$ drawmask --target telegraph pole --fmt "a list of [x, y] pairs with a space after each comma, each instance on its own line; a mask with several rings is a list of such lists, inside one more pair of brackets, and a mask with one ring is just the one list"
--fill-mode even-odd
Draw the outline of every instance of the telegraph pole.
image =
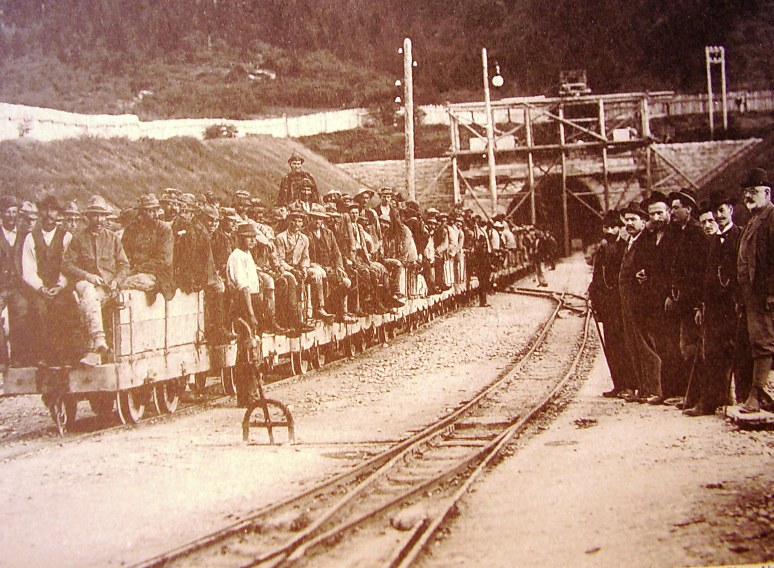
[[405, 38], [403, 44], [404, 66], [404, 105], [405, 145], [406, 179], [408, 197], [410, 201], [416, 201], [415, 172], [414, 124], [413, 85], [413, 70], [414, 62], [412, 56], [412, 44], [410, 38]]
[[483, 75], [485, 103], [486, 123], [487, 153], [489, 176], [489, 187], [492, 206], [492, 215], [497, 215], [497, 189], [495, 168], [496, 168], [494, 152], [494, 130], [490, 94], [488, 68], [488, 60], [487, 49], [483, 47], [482, 52]]

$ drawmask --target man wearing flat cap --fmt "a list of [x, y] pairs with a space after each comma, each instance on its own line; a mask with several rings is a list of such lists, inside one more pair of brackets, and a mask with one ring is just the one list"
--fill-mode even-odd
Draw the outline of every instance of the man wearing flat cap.
[[304, 158], [294, 150], [287, 162], [292, 170], [283, 177], [280, 183], [277, 201], [277, 206], [286, 206], [300, 199], [302, 194], [302, 187], [307, 183], [310, 193], [310, 198], [313, 203], [320, 203], [320, 198], [316, 182], [313, 176], [309, 173], [303, 170]]
[[589, 296], [595, 316], [604, 328], [604, 342], [603, 346], [614, 388], [602, 394], [608, 398], [632, 394], [637, 385], [631, 383], [630, 365], [624, 337], [618, 276], [627, 242], [620, 237], [620, 229], [623, 225], [620, 213], [610, 209], [603, 218], [603, 240], [594, 255], [592, 280], [589, 289]]
[[746, 413], [753, 413], [771, 405], [771, 393], [768, 389], [768, 380], [774, 355], [774, 208], [772, 204], [771, 185], [766, 170], [754, 167], [741, 184], [744, 203], [751, 215], [740, 236], [737, 263], [737, 275], [741, 298], [745, 311], [753, 361], [752, 387], [740, 411]]
[[668, 294], [665, 305], [666, 319], [666, 334], [673, 334], [669, 343], [678, 347], [674, 354], [675, 363], [669, 365], [664, 377], [665, 397], [679, 397], [685, 395], [693, 368], [695, 374], [695, 363], [700, 336], [700, 331], [695, 322], [694, 314], [700, 303], [701, 284], [703, 277], [708, 243], [701, 227], [696, 218], [698, 211], [696, 193], [687, 187], [676, 192], [670, 193], [668, 197], [671, 210], [671, 219], [668, 229], [668, 236], [672, 253], [669, 262], [669, 271]]
[[22, 277], [27, 287], [31, 318], [34, 326], [38, 331], [38, 340], [35, 342], [38, 360], [50, 363], [61, 364], [66, 353], [64, 347], [66, 336], [60, 333], [64, 327], [60, 317], [66, 308], [68, 295], [64, 293], [67, 285], [67, 278], [62, 272], [62, 260], [73, 236], [59, 225], [62, 206], [57, 197], [48, 194], [37, 203], [41, 221], [25, 239], [22, 246]]
[[74, 287], [82, 320], [86, 323], [89, 341], [81, 360], [82, 364], [92, 366], [100, 363], [100, 355], [108, 352], [103, 323], [102, 308], [109, 299], [115, 299], [118, 291], [123, 285], [129, 270], [129, 263], [120, 240], [117, 235], [107, 228], [107, 218], [112, 212], [104, 199], [96, 194], [88, 202], [83, 212], [86, 222], [86, 227], [75, 235], [65, 255], [62, 271], [71, 281]]
[[125, 282], [125, 288], [136, 289], [146, 292], [151, 303], [154, 301], [156, 293], [160, 291], [166, 300], [171, 300], [175, 293], [173, 277], [173, 260], [174, 240], [171, 226], [158, 219], [159, 202], [154, 194], [141, 195], [137, 208], [138, 212], [136, 219], [125, 228], [122, 238], [122, 243], [130, 264], [130, 273]]

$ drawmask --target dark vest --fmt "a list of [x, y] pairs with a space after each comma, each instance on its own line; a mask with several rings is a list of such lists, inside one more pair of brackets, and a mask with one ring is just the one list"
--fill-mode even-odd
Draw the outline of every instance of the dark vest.
[[46, 245], [43, 235], [42, 229], [38, 227], [31, 232], [34, 243], [37, 262], [37, 267], [38, 275], [42, 281], [45, 287], [52, 287], [56, 285], [59, 279], [61, 272], [61, 268], [64, 251], [64, 238], [66, 231], [59, 228], [55, 229], [55, 233], [50, 245]]

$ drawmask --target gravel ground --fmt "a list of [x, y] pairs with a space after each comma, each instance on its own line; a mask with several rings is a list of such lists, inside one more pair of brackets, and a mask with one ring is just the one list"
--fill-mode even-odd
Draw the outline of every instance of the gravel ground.
[[[299, 491], [316, 479], [330, 475], [364, 455], [427, 424], [471, 396], [508, 365], [552, 308], [550, 301], [500, 293], [491, 298], [492, 308], [465, 308], [350, 361], [338, 362], [326, 370], [268, 387], [266, 395], [289, 404], [296, 420], [297, 445], [269, 446], [244, 445], [241, 438], [242, 413], [228, 400], [211, 409], [149, 426], [112, 431], [59, 447], [48, 442], [38, 452], [0, 462], [0, 517], [6, 529], [0, 533], [3, 566], [92, 566], [123, 565], [140, 561], [242, 518], [250, 511]], [[15, 399], [16, 409], [30, 405], [29, 420], [14, 415], [14, 429], [29, 428], [28, 421], [41, 419], [38, 396]], [[566, 280], [579, 269], [569, 266], [561, 271]]]

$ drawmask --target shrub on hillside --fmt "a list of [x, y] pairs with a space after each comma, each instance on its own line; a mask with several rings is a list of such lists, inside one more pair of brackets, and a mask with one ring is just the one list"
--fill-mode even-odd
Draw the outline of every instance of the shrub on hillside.
[[237, 135], [237, 127], [232, 124], [222, 123], [220, 124], [214, 124], [206, 128], [204, 132], [204, 140], [227, 138], [235, 138]]

